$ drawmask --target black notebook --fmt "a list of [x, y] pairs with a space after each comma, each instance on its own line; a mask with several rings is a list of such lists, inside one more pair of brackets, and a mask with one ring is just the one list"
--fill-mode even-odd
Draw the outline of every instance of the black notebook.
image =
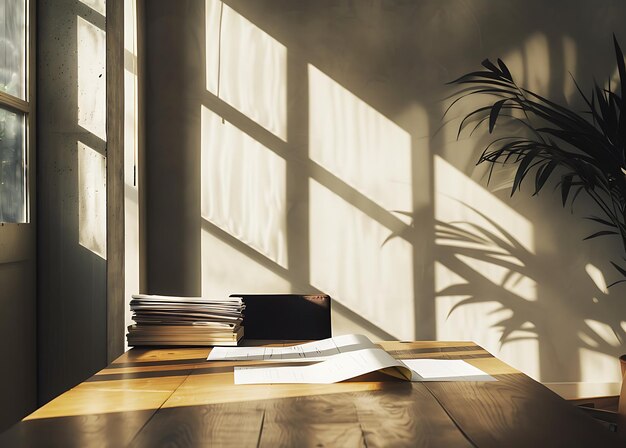
[[232, 294], [231, 297], [241, 297], [245, 305], [244, 318], [242, 324], [245, 330], [244, 338], [249, 339], [311, 340], [325, 339], [331, 337], [331, 310], [330, 306], [331, 298], [327, 295], [270, 294]]

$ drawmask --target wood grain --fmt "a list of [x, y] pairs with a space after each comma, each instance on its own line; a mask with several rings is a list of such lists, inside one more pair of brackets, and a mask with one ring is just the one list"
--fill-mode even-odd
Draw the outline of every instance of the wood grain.
[[263, 420], [263, 409], [257, 409], [253, 406], [211, 405], [162, 409], [155, 415], [133, 441], [131, 447], [187, 447], [200, 446], [223, 447], [256, 447]]
[[477, 446], [495, 447], [564, 446], [570, 447], [585, 446], [618, 446], [617, 438], [593, 420], [546, 388], [523, 374], [496, 375], [498, 382], [436, 382], [425, 384], [451, 416]]
[[260, 438], [259, 447], [289, 447], [293, 446], [310, 447], [336, 446], [357, 447], [366, 446], [356, 409], [349, 393], [317, 396], [305, 396], [287, 399], [271, 400], [265, 404], [265, 417]]
[[446, 446], [465, 447], [471, 445], [428, 391], [419, 383], [412, 384], [400, 383], [397, 388], [385, 391], [385, 393], [354, 393], [354, 401], [365, 436], [368, 447], [401, 446], [425, 447], [430, 446]]
[[298, 447], [316, 446], [379, 447], [394, 446], [468, 446], [491, 447], [542, 446], [619, 446], [615, 436], [543, 386], [494, 357], [473, 343], [447, 342], [385, 342], [380, 345], [399, 358], [426, 358], [463, 359], [497, 377], [498, 382], [462, 382], [408, 383], [375, 373], [337, 384], [234, 385], [233, 366], [259, 363], [207, 362], [208, 348], [174, 349], [134, 349], [122, 355], [109, 366], [32, 414], [0, 438], [0, 446], [36, 446], [50, 440], [61, 446], [229, 446]]
[[0, 446], [10, 448], [56, 447], [71, 448], [109, 447], [114, 448], [127, 446], [149, 419], [155, 411], [128, 411], [113, 413], [90, 413], [85, 415], [30, 419], [19, 423], [0, 435]]

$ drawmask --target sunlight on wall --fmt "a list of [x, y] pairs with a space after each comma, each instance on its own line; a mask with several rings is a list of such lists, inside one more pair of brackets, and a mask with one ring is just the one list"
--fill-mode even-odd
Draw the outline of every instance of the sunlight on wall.
[[229, 123], [223, 123], [219, 116], [202, 106], [201, 119], [201, 213], [204, 218], [253, 248], [283, 267], [287, 267], [286, 218], [286, 161]]
[[563, 94], [568, 103], [577, 95], [577, 89], [574, 81], [577, 75], [577, 58], [578, 50], [576, 42], [570, 36], [564, 36], [562, 41], [563, 49], [563, 63], [564, 69], [562, 85], [563, 85]]
[[104, 0], [81, 0], [79, 1], [104, 16], [106, 13], [106, 1]]
[[202, 275], [202, 296], [209, 298], [222, 297], [235, 293], [291, 293], [291, 287], [289, 282], [254, 260], [247, 256], [240, 250], [222, 241], [203, 229], [201, 237], [201, 247], [202, 259], [201, 263]]
[[[286, 141], [287, 125], [286, 104], [287, 68], [287, 48], [283, 45], [219, 0], [206, 0], [206, 89], [220, 98], [280, 138]], [[220, 35], [220, 11], [222, 14]]]
[[583, 348], [579, 349], [580, 359], [580, 370], [581, 368], [580, 379], [583, 382], [621, 382], [619, 360], [614, 356]]
[[596, 286], [598, 287], [599, 291], [605, 294], [609, 294], [609, 292], [605, 278], [602, 272], [595, 266], [589, 263], [585, 265], [585, 270]]
[[621, 344], [615, 333], [610, 326], [605, 323], [601, 322], [591, 319], [584, 319], [585, 324], [588, 326], [592, 333], [596, 333], [594, 334], [601, 339], [606, 343], [614, 347], [620, 347]]
[[414, 313], [412, 246], [404, 239], [394, 238], [383, 244], [391, 232], [386, 228], [314, 180], [310, 180], [310, 277], [312, 285], [328, 294], [343, 305], [393, 336], [403, 339], [413, 339], [415, 330]]
[[[516, 83], [541, 95], [548, 94], [551, 72], [549, 46], [548, 41], [545, 35], [541, 33], [535, 33], [527, 38], [524, 44], [518, 49], [511, 51], [502, 58], [510, 70]], [[564, 61], [566, 69], [576, 62], [575, 55], [570, 54], [571, 46], [569, 41], [564, 40], [565, 61]], [[568, 90], [570, 80], [564, 85]], [[564, 75], [569, 77], [566, 71]]]
[[79, 125], [101, 139], [106, 141], [106, 36], [105, 32], [82, 18], [77, 17], [77, 99], [77, 119]]
[[[435, 155], [434, 165], [436, 198], [435, 203], [435, 219], [447, 223], [453, 223], [471, 232], [477, 232], [481, 229], [489, 231], [503, 240], [509, 241], [507, 233], [529, 253], [535, 254], [532, 223], [484, 188], [472, 180], [444, 159]], [[483, 244], [467, 242], [467, 243], [456, 242], [453, 244], [468, 247], [484, 248]], [[498, 247], [494, 245], [491, 249], [505, 255], [509, 254], [506, 248]], [[515, 262], [515, 257], [509, 256], [510, 261]], [[482, 214], [494, 222], [490, 221], [477, 213]], [[438, 241], [440, 245], [446, 241]]]
[[78, 171], [79, 215], [79, 244], [106, 260], [106, 158], [83, 143], [77, 142]]
[[546, 35], [537, 33], [527, 39], [524, 48], [524, 52], [526, 75], [525, 87], [532, 91], [541, 95], [548, 94], [550, 83], [551, 70], [549, 45]]
[[360, 192], [387, 210], [412, 210], [411, 155], [411, 139], [408, 133], [313, 66], [309, 64], [308, 68], [309, 80], [309, 150], [311, 159]]
[[[336, 305], [333, 309], [331, 305], [331, 319], [332, 335], [334, 336], [354, 333], [364, 335], [372, 341], [389, 340], [389, 337], [377, 331], [377, 329], [372, 327], [368, 322], [363, 322], [362, 325], [349, 315], [344, 315], [341, 309], [340, 311]], [[331, 300], [335, 300], [333, 296]]]
[[431, 186], [432, 172], [431, 163], [432, 159], [431, 150], [431, 146], [432, 138], [430, 128], [432, 120], [440, 120], [439, 117], [432, 117], [422, 104], [415, 102], [411, 102], [394, 116], [394, 122], [404, 129], [411, 130], [411, 161], [407, 160], [407, 166], [410, 162], [412, 166], [412, 194], [413, 210], [420, 214], [420, 210], [430, 209], [432, 201], [432, 191]]
[[[125, 53], [124, 90], [124, 217], [125, 257], [124, 261], [125, 283], [125, 330], [132, 322], [129, 304], [131, 295], [140, 292], [139, 229], [139, 218], [138, 187], [135, 181], [135, 169], [137, 165], [137, 155], [139, 131], [138, 120], [137, 49], [137, 39], [136, 0], [124, 0], [124, 45]], [[128, 348], [125, 336], [125, 349]]]
[[[510, 252], [512, 243], [519, 243], [524, 249], [523, 253], [534, 254], [533, 226], [530, 222], [440, 157], [435, 156], [435, 220], [464, 232], [470, 236], [459, 241], [444, 236], [437, 239], [440, 254], [451, 253], [456, 262], [461, 262], [465, 272], [455, 272], [443, 261], [435, 263], [435, 288], [438, 293], [454, 285], [468, 285], [461, 293], [454, 295], [437, 295], [436, 303], [437, 340], [473, 340], [515, 367], [536, 378], [539, 374], [538, 343], [532, 331], [533, 325], [528, 322], [509, 336], [515, 340], [500, 346], [501, 328], [493, 326], [512, 316], [512, 311], [490, 297], [478, 303], [461, 306], [448, 315], [454, 305], [471, 295], [479, 296], [482, 288], [501, 288], [524, 300], [533, 301], [537, 299], [535, 281], [496, 263], [500, 260], [522, 266], [524, 262]], [[475, 277], [478, 275], [485, 285], [469, 283], [465, 276]], [[473, 256], [460, 254], [474, 248]], [[498, 254], [491, 259], [484, 252], [493, 252]], [[475, 241], [473, 236], [484, 240]], [[493, 222], [478, 214], [481, 213]]]

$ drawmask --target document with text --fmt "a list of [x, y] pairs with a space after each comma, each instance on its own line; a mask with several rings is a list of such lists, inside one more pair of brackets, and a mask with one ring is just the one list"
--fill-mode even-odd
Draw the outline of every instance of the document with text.
[[349, 334], [303, 344], [286, 347], [216, 347], [212, 349], [207, 359], [209, 361], [251, 361], [304, 362], [321, 361], [333, 355], [369, 348], [378, 348], [378, 346], [369, 340], [366, 336], [355, 334]]
[[474, 366], [462, 360], [426, 359], [397, 359], [362, 335], [351, 334], [288, 347], [214, 347], [208, 357], [208, 361], [249, 361], [295, 363], [295, 365], [273, 366], [269, 363], [265, 366], [234, 366], [234, 384], [265, 384], [296, 383], [327, 384], [343, 381], [377, 371], [408, 381], [496, 381], [496, 379]]
[[399, 361], [380, 348], [367, 348], [355, 351], [351, 351], [330, 356], [324, 361], [309, 365], [282, 366], [272, 367], [234, 367], [234, 384], [263, 384], [296, 383], [327, 384], [338, 382], [376, 371], [380, 371], [401, 379], [410, 380], [412, 376], [411, 370]]

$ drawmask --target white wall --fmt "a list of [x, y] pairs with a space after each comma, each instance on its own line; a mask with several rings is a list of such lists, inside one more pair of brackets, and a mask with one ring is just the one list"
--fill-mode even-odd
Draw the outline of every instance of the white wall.
[[[197, 1], [179, 9], [184, 18], [168, 19], [163, 2], [150, 3], [147, 45], [159, 46], [148, 60], [148, 77], [165, 78], [155, 73], [168, 51], [180, 50], [175, 60], [186, 84], [174, 80], [170, 91], [147, 86], [149, 165], [172, 157], [172, 150], [185, 155], [187, 169], [177, 168], [148, 182], [148, 206], [160, 211], [150, 215], [148, 252], [174, 255], [166, 261], [147, 259], [148, 287], [154, 293], [187, 288], [207, 296], [244, 292], [328, 292], [335, 300], [333, 322], [335, 334], [358, 330], [376, 338], [473, 340], [516, 367], [543, 381], [617, 381], [619, 371], [615, 358], [622, 350], [626, 329], [624, 288], [602, 286], [616, 277], [608, 262], [621, 254], [609, 241], [581, 242], [592, 228], [580, 219], [592, 209], [582, 201], [574, 216], [560, 207], [560, 198], [547, 187], [538, 198], [530, 198], [530, 188], [511, 198], [496, 182], [488, 187], [482, 171], [473, 165], [486, 140], [480, 137], [455, 139], [458, 120], [467, 109], [456, 109], [442, 129], [448, 81], [478, 67], [483, 58], [503, 57], [520, 83], [556, 99], [579, 107], [568, 72], [587, 87], [593, 76], [604, 78], [614, 73], [611, 31], [619, 32], [626, 14], [624, 5], [577, 2], [469, 2], [227, 1], [205, 0], [203, 10]], [[185, 223], [156, 228], [164, 201], [172, 202], [172, 184], [187, 203]], [[201, 263], [192, 250], [175, 252], [163, 246], [191, 232], [200, 236]], [[189, 282], [165, 284], [163, 273], [167, 264], [177, 282], [179, 266], [184, 266]], [[177, 41], [167, 50], [149, 39], [167, 31]], [[446, 231], [483, 237], [481, 244], [455, 241]], [[182, 136], [180, 149], [160, 142], [168, 135]], [[171, 131], [155, 126], [167, 117]], [[175, 104], [180, 115], [160, 106]]]

